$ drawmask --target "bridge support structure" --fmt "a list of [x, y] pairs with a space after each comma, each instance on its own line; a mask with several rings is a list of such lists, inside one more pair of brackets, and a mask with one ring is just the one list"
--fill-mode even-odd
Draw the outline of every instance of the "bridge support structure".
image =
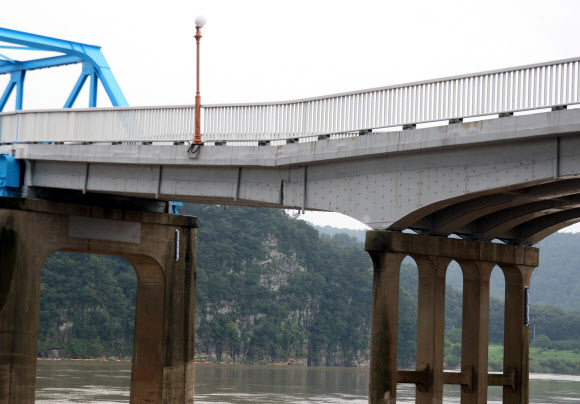
[[193, 217], [66, 204], [19, 198], [0, 198], [0, 404], [34, 403], [39, 315], [41, 270], [46, 259], [55, 251], [65, 251], [117, 255], [126, 258], [133, 266], [137, 275], [137, 298], [131, 384], [131, 403], [193, 403], [194, 374], [196, 241], [198, 221]]
[[[503, 403], [522, 404], [529, 402], [529, 328], [524, 324], [525, 306], [525, 288], [529, 286], [533, 270], [538, 266], [539, 250], [533, 247], [454, 239], [443, 237], [414, 235], [388, 231], [368, 231], [366, 238], [366, 249], [371, 256], [374, 266], [369, 394], [369, 404], [395, 404], [397, 383], [414, 383], [416, 387], [416, 403], [443, 403], [443, 384], [461, 384], [461, 403], [482, 404], [487, 402], [487, 390], [490, 385], [503, 386]], [[399, 295], [399, 274], [401, 263], [406, 256], [412, 257], [417, 264], [419, 273], [418, 296], [417, 365], [414, 371], [398, 370], [397, 362]], [[463, 281], [462, 354], [460, 373], [444, 371], [445, 276], [448, 265], [453, 259], [462, 267]], [[502, 269], [506, 279], [505, 300], [504, 349], [503, 374], [488, 374], [489, 304], [489, 286], [491, 272], [496, 265]]]

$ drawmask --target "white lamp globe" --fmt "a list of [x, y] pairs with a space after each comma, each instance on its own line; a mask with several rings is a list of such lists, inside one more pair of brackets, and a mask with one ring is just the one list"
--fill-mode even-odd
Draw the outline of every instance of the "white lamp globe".
[[206, 23], [207, 21], [205, 17], [203, 16], [197, 16], [195, 20], [195, 25], [198, 26], [203, 27]]

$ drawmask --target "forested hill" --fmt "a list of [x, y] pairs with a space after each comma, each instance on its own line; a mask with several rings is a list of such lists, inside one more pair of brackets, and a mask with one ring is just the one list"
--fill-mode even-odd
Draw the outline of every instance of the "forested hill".
[[204, 205], [185, 205], [185, 213], [200, 217], [200, 229], [198, 235], [197, 353], [199, 358], [206, 356], [213, 359], [236, 358], [273, 362], [304, 358], [309, 364], [351, 365], [368, 359], [372, 278], [372, 271], [369, 258], [359, 246], [343, 246], [338, 241], [320, 238], [318, 232], [306, 223], [289, 217], [282, 211], [262, 209], [217, 207]]
[[[534, 272], [531, 285], [532, 299], [533, 303], [541, 305], [549, 304], [567, 310], [580, 310], [580, 233], [556, 233], [543, 240], [538, 246], [540, 250], [540, 265]], [[343, 233], [355, 238], [360, 242], [364, 244], [365, 230], [342, 229], [329, 226], [314, 226], [318, 231], [331, 237]], [[494, 271], [491, 281], [491, 296], [504, 300], [503, 280], [500, 271]], [[449, 272], [448, 283], [456, 289], [461, 289], [462, 280], [460, 271]]]
[[539, 243], [540, 253], [540, 267], [534, 272], [531, 284], [533, 301], [537, 304], [550, 304], [568, 310], [580, 310], [580, 233], [556, 233]]
[[[185, 204], [182, 213], [199, 216], [197, 284], [196, 356], [199, 360], [281, 362], [293, 358], [304, 364], [354, 366], [368, 364], [369, 353], [372, 276], [372, 263], [361, 242], [345, 234], [322, 236], [310, 225], [276, 210]], [[54, 253], [45, 264], [42, 281], [39, 351], [40, 356], [89, 357], [131, 357], [136, 279], [134, 271], [126, 261], [117, 257], [61, 253]], [[416, 268], [407, 264], [401, 272], [400, 351], [401, 366], [413, 366], [416, 336]], [[537, 310], [544, 345], [565, 344], [575, 349], [580, 331], [580, 313], [567, 313], [554, 308]], [[446, 358], [449, 367], [456, 366], [458, 362], [461, 319], [461, 293], [450, 287], [447, 293], [446, 314], [447, 333]], [[490, 342], [502, 342], [503, 308], [500, 301], [492, 299]]]
[[354, 239], [358, 242], [364, 244], [366, 235], [366, 231], [364, 230], [352, 229], [338, 228], [326, 225], [328, 226], [313, 226], [321, 234], [327, 235], [331, 237], [341, 234], [345, 234]]

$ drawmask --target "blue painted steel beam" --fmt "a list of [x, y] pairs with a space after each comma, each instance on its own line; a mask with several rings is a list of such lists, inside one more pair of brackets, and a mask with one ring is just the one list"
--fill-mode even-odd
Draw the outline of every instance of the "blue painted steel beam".
[[2, 45], [1, 44], [0, 49], [9, 49], [26, 50], [32, 50], [31, 48], [22, 46], [8, 46]]
[[93, 108], [96, 107], [97, 103], [97, 98], [98, 80], [98, 76], [96, 72], [93, 72], [90, 76], [91, 80], [90, 82], [89, 103], [89, 108]]
[[16, 85], [16, 81], [10, 80], [7, 85], [2, 95], [2, 97], [0, 97], [0, 111], [2, 111], [6, 104], [8, 99], [10, 96], [13, 90]]
[[36, 50], [48, 51], [62, 53], [69, 56], [75, 56], [87, 64], [92, 65], [95, 70], [97, 76], [101, 81], [106, 92], [110, 99], [113, 106], [129, 106], [103, 55], [98, 46], [91, 45], [54, 38], [33, 34], [12, 30], [4, 28], [0, 28], [0, 41], [32, 48]]
[[83, 64], [83, 68], [81, 74], [69, 96], [69, 97], [65, 103], [63, 108], [71, 108], [76, 100], [82, 88], [86, 81], [90, 77], [91, 79], [89, 99], [89, 107], [96, 107], [97, 95], [97, 87], [98, 81], [97, 75], [95, 70], [92, 66], [87, 64]]
[[11, 77], [3, 94], [0, 100], [0, 111], [2, 111], [5, 105], [13, 90], [16, 88], [16, 101], [15, 110], [21, 110], [23, 105], [23, 92], [24, 80], [26, 71], [17, 71], [12, 73], [11, 72]]
[[63, 107], [64, 108], [72, 108], [72, 107], [78, 96], [88, 76], [88, 75], [84, 73], [84, 70], [81, 74]]
[[76, 56], [58, 56], [47, 58], [27, 61], [12, 63], [5, 65], [0, 65], [0, 75], [17, 71], [24, 70], [33, 70], [54, 67], [78, 63], [79, 63], [83, 60]]
[[2, 59], [7, 61], [11, 63], [15, 63], [18, 62], [2, 54], [0, 54], [0, 58], [2, 58]]
[[27, 71], [18, 71], [20, 72], [15, 72], [11, 74], [11, 78], [13, 78], [16, 82], [16, 102], [15, 109], [18, 110], [22, 110], [23, 106], [23, 98], [24, 80], [26, 72]]

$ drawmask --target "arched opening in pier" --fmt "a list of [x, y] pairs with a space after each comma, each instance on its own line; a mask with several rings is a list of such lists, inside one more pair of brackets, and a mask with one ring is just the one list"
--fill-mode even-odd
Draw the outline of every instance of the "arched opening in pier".
[[[490, 372], [503, 372], [504, 341], [505, 296], [505, 277], [503, 271], [499, 266], [495, 266], [490, 277], [490, 293], [489, 316], [489, 334], [488, 357], [488, 368]], [[488, 386], [488, 397], [501, 397], [503, 387], [499, 386]]]
[[[59, 251], [52, 254], [45, 262], [41, 276], [40, 311], [38, 338], [37, 400], [48, 399], [54, 395], [71, 395], [78, 399], [96, 388], [100, 395], [128, 395], [131, 375], [131, 363], [134, 340], [136, 299], [137, 295], [137, 277], [134, 267], [124, 258], [117, 256]], [[63, 378], [75, 380], [76, 389], [62, 388]], [[115, 371], [114, 381], [109, 377], [103, 377], [103, 372]]]
[[[446, 277], [445, 308], [444, 354], [444, 369], [447, 371], [455, 371], [460, 370], [461, 366], [462, 344], [462, 324], [463, 302], [463, 275], [460, 265], [455, 261], [451, 261], [447, 268]], [[460, 385], [445, 385], [444, 392], [444, 396], [450, 396], [455, 397], [459, 395], [461, 387]]]

